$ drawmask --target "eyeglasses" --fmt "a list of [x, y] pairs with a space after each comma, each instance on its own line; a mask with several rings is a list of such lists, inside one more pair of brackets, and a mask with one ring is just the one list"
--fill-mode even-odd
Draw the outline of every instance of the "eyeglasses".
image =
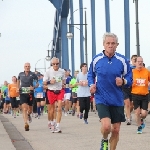
[[27, 67], [31, 67], [29, 66], [24, 66]]
[[52, 65], [56, 65], [56, 66], [60, 64], [58, 63], [52, 63]]

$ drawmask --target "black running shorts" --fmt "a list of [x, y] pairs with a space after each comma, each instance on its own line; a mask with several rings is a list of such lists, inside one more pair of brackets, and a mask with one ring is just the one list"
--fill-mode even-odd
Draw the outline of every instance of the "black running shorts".
[[144, 110], [147, 110], [148, 108], [148, 99], [149, 95], [147, 94], [148, 95], [144, 95], [132, 94], [132, 98], [134, 107], [134, 110], [138, 108], [139, 107]]
[[33, 102], [33, 94], [20, 94], [20, 103], [21, 105], [25, 103], [30, 106], [32, 106]]
[[124, 107], [125, 106], [109, 106], [102, 104], [98, 104], [96, 105], [98, 113], [100, 119], [106, 118], [110, 118], [111, 120], [111, 122], [112, 124], [121, 122], [125, 122]]
[[132, 100], [131, 88], [123, 88], [123, 92], [124, 100], [129, 99], [131, 102]]
[[46, 101], [45, 100], [45, 98], [35, 98], [36, 102]]

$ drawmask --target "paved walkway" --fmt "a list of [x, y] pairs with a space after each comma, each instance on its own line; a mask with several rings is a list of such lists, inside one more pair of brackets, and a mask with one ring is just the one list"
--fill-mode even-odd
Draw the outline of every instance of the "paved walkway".
[[[83, 124], [83, 120], [78, 119], [74, 116], [69, 115], [65, 118], [63, 115], [61, 125], [62, 133], [51, 133], [49, 129], [47, 127], [47, 115], [42, 116], [39, 120], [34, 118], [33, 117], [33, 121], [30, 125], [30, 131], [24, 131], [24, 126], [23, 122], [22, 115], [21, 115], [15, 119], [10, 115], [1, 115], [8, 119], [21, 134], [24, 138], [29, 144], [32, 148], [30, 149], [37, 150], [91, 150], [99, 150], [101, 138], [102, 138], [100, 132], [100, 125], [99, 120], [96, 114], [90, 112], [89, 117], [89, 124], [87, 125]], [[124, 123], [122, 123], [120, 135], [120, 140], [117, 147], [117, 150], [139, 150], [143, 149], [146, 150], [150, 150], [150, 115], [149, 115], [146, 120], [146, 126], [141, 135], [136, 134], [137, 127], [134, 121], [133, 122], [131, 126], [128, 126]], [[0, 150], [2, 145], [3, 149], [4, 150], [14, 150], [14, 148], [4, 129], [4, 128], [0, 122], [0, 129], [2, 133], [0, 141]], [[28, 150], [31, 148], [21, 147], [23, 148], [17, 149], [18, 150]], [[6, 146], [6, 149], [4, 149], [4, 146]], [[4, 140], [5, 142], [7, 144], [4, 144]]]

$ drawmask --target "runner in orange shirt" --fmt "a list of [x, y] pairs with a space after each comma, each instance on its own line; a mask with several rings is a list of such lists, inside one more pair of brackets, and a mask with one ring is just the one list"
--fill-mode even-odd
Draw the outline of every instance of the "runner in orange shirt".
[[144, 67], [143, 66], [143, 58], [139, 56], [139, 57], [136, 58], [136, 68], [132, 70], [133, 74], [133, 78], [132, 91], [132, 97], [135, 113], [136, 121], [138, 126], [137, 133], [140, 134], [142, 133], [142, 130], [145, 126], [144, 121], [143, 121], [146, 117], [147, 116], [148, 102], [148, 92], [149, 94], [148, 87], [150, 86], [149, 81], [150, 83], [150, 72]]
[[12, 83], [8, 85], [8, 96], [10, 99], [11, 104], [12, 108], [12, 114], [14, 117], [15, 119], [16, 117], [16, 112], [19, 106], [17, 99], [19, 97], [19, 93], [15, 92], [17, 91], [17, 80], [16, 76], [13, 76], [12, 79]]

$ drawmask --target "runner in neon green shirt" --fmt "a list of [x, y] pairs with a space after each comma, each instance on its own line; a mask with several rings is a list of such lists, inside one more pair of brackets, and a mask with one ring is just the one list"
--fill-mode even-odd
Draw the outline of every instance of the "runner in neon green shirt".
[[7, 89], [8, 85], [8, 82], [6, 81], [4, 81], [4, 85], [1, 87], [2, 101], [3, 111], [5, 114], [7, 110], [6, 109], [5, 97], [7, 96], [4, 95], [4, 91]]
[[[77, 93], [78, 87], [76, 78], [78, 73], [79, 73], [79, 71], [75, 71], [74, 75], [74, 79], [73, 77], [70, 82], [70, 86], [72, 89], [72, 100], [73, 98], [72, 102], [73, 100], [72, 111], [72, 116], [76, 115], [75, 114], [75, 110], [77, 105]], [[76, 109], [79, 110], [79, 108]], [[78, 103], [78, 105], [79, 105], [79, 104]], [[78, 111], [77, 110], [77, 112], [78, 112]]]

